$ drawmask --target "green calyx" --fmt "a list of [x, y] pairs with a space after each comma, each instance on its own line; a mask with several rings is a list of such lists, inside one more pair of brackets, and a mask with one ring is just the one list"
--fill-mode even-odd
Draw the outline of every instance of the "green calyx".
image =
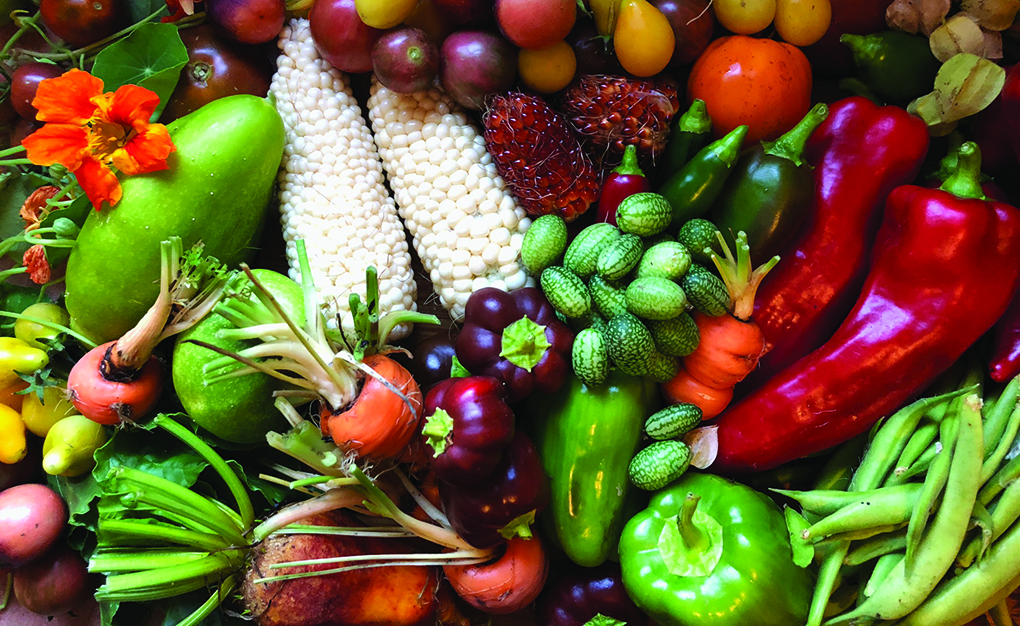
[[540, 325], [527, 317], [523, 317], [505, 328], [502, 335], [500, 356], [506, 359], [515, 365], [529, 372], [537, 365], [551, 345], [545, 334], [545, 326]]
[[957, 162], [955, 170], [945, 181], [939, 189], [963, 198], [969, 198], [987, 200], [981, 186], [981, 150], [975, 142], [964, 142], [957, 151]]
[[635, 145], [631, 144], [626, 146], [622, 159], [622, 163], [611, 171], [618, 176], [645, 176], [638, 163], [637, 154], [637, 149]]
[[754, 300], [757, 288], [768, 273], [780, 260], [779, 256], [774, 256], [764, 264], [752, 271], [749, 245], [745, 231], [738, 232], [735, 240], [736, 255], [733, 254], [721, 233], [717, 231], [716, 235], [723, 251], [722, 257], [707, 247], [704, 253], [709, 254], [718, 269], [730, 295], [733, 306], [732, 313], [737, 319], [745, 321], [750, 319], [753, 312]]
[[626, 622], [600, 613], [584, 624], [584, 626], [625, 626]]
[[711, 131], [711, 120], [708, 114], [706, 104], [703, 100], [695, 99], [687, 111], [681, 115], [678, 124], [678, 130], [682, 132], [687, 132], [695, 134], [703, 134]]
[[515, 518], [498, 531], [501, 536], [508, 540], [518, 536], [527, 539], [532, 538], [531, 524], [535, 521], [536, 510], [532, 510]]
[[717, 158], [728, 166], [732, 166], [739, 155], [745, 137], [748, 131], [748, 125], [741, 125], [736, 128], [720, 139], [710, 144], [709, 149], [714, 152]]
[[723, 532], [721, 524], [711, 516], [698, 510], [699, 496], [689, 492], [677, 515], [667, 519], [658, 539], [658, 549], [663, 562], [672, 574], [684, 577], [701, 577], [710, 575], [723, 557]]
[[433, 457], [437, 457], [444, 452], [451, 441], [454, 423], [452, 418], [446, 410], [439, 408], [431, 415], [426, 418], [426, 423], [422, 430], [427, 439], [427, 443], [434, 451]]
[[804, 164], [802, 154], [807, 141], [813, 133], [825, 120], [828, 116], [828, 106], [824, 103], [818, 103], [789, 131], [774, 141], [761, 143], [766, 154], [791, 160], [798, 168]]

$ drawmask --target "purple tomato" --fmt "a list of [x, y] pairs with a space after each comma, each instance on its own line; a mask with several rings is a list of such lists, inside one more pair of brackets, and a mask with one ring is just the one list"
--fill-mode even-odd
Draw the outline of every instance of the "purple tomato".
[[440, 55], [440, 80], [445, 90], [453, 99], [466, 108], [478, 110], [484, 108], [486, 95], [506, 91], [513, 87], [517, 74], [517, 49], [500, 35], [482, 31], [463, 31], [451, 34], [443, 43]]
[[32, 105], [32, 101], [35, 97], [40, 81], [61, 76], [66, 70], [60, 66], [48, 63], [32, 62], [20, 66], [13, 72], [11, 86], [11, 101], [16, 112], [27, 120], [35, 120], [38, 110]]
[[439, 66], [439, 51], [430, 36], [423, 30], [411, 27], [404, 27], [384, 33], [375, 43], [372, 50], [373, 68], [376, 77], [382, 85], [397, 93], [408, 94], [425, 90], [432, 86], [438, 74]]

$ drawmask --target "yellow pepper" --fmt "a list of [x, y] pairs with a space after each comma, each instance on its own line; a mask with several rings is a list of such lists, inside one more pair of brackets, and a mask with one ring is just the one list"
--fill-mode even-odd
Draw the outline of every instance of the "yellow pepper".
[[27, 453], [27, 443], [25, 426], [19, 413], [9, 406], [0, 404], [0, 463], [13, 464], [23, 459]]
[[5, 387], [19, 381], [18, 373], [27, 374], [32, 374], [46, 366], [50, 359], [45, 351], [33, 347], [24, 341], [13, 337], [0, 337], [0, 387]]
[[72, 415], [60, 420], [49, 429], [43, 445], [43, 469], [47, 474], [73, 477], [88, 473], [95, 465], [94, 452], [107, 441], [107, 433], [103, 426], [81, 415]]

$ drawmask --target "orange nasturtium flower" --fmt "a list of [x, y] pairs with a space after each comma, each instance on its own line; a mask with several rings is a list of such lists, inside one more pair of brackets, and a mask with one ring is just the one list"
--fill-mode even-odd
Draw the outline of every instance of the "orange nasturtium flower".
[[113, 207], [122, 197], [121, 186], [111, 166], [125, 175], [147, 173], [167, 169], [166, 159], [175, 148], [165, 127], [161, 124], [150, 124], [149, 120], [160, 100], [153, 91], [133, 85], [125, 85], [110, 93], [103, 93], [103, 81], [82, 70], [72, 69], [61, 76], [41, 81], [32, 105], [38, 109], [37, 119], [47, 124], [21, 142], [31, 163], [46, 166], [59, 163], [72, 172], [95, 209], [99, 210], [105, 200]]

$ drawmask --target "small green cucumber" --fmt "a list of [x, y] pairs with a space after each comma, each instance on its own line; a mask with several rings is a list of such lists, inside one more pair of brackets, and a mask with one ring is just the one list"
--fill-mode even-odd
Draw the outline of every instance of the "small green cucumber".
[[680, 229], [677, 235], [677, 241], [683, 244], [689, 251], [693, 259], [698, 262], [711, 265], [712, 261], [710, 256], [704, 252], [705, 248], [710, 248], [720, 254], [719, 243], [716, 234], [719, 229], [711, 222], [701, 218], [695, 218], [685, 223]]
[[567, 227], [565, 221], [557, 215], [548, 214], [539, 217], [532, 223], [525, 234], [521, 247], [521, 258], [526, 270], [533, 275], [538, 275], [545, 269], [556, 262], [564, 252], [567, 244]]
[[658, 234], [668, 227], [672, 220], [672, 208], [668, 200], [661, 195], [651, 192], [643, 192], [628, 196], [619, 205], [617, 211], [617, 224], [621, 231], [645, 237]]
[[590, 313], [592, 301], [587, 288], [580, 278], [562, 266], [550, 266], [543, 271], [540, 278], [540, 285], [544, 294], [554, 308], [568, 318], [580, 318]]
[[677, 242], [664, 241], [647, 249], [639, 262], [636, 274], [636, 278], [655, 276], [675, 281], [681, 279], [691, 267], [692, 259], [690, 253], [684, 245]]
[[649, 321], [648, 325], [657, 349], [664, 354], [680, 357], [689, 355], [696, 349], [700, 342], [700, 332], [694, 320], [688, 313], [684, 312], [676, 317], [666, 320]]
[[582, 279], [586, 279], [595, 273], [598, 256], [606, 247], [621, 236], [620, 230], [614, 225], [602, 222], [591, 225], [582, 230], [573, 240], [567, 248], [564, 257], [564, 266]]
[[596, 268], [599, 275], [608, 280], [619, 280], [625, 277], [638, 263], [643, 253], [642, 239], [638, 236], [633, 234], [624, 234], [603, 249], [598, 256]]
[[648, 371], [650, 355], [655, 352], [654, 342], [649, 331], [639, 319], [630, 313], [624, 313], [613, 317], [606, 322], [605, 338], [609, 355], [613, 362], [625, 373], [636, 376], [645, 376]]
[[681, 366], [680, 361], [677, 357], [664, 354], [656, 350], [649, 355], [647, 371], [646, 376], [659, 383], [664, 383], [670, 381], [679, 373]]
[[646, 252], [652, 247], [664, 242], [675, 242], [676, 240], [673, 236], [665, 232], [663, 232], [656, 235], [649, 237], [642, 238], [643, 246]]
[[588, 386], [598, 386], [604, 382], [609, 370], [609, 357], [605, 340], [601, 333], [593, 328], [587, 328], [576, 335], [572, 348], [572, 363], [573, 369], [578, 378]]
[[631, 481], [636, 487], [644, 490], [653, 491], [661, 488], [679, 478], [690, 466], [691, 452], [687, 445], [680, 441], [666, 440], [653, 443], [636, 454], [629, 465], [628, 474]]
[[651, 320], [664, 320], [676, 317], [685, 311], [687, 302], [683, 289], [676, 283], [668, 279], [653, 276], [636, 279], [629, 284], [626, 290], [626, 302], [628, 311], [641, 318]]
[[680, 403], [665, 408], [647, 418], [644, 427], [645, 433], [651, 438], [657, 440], [675, 439], [681, 437], [690, 431], [702, 421], [703, 414], [701, 409], [696, 405], [688, 403]]
[[589, 288], [595, 307], [602, 316], [609, 318], [627, 311], [626, 289], [617, 284], [609, 281], [596, 274], [589, 281]]
[[604, 321], [595, 309], [593, 305], [588, 313], [580, 317], [574, 318], [568, 318], [564, 320], [576, 334], [577, 333], [592, 326]]
[[715, 317], [727, 314], [732, 306], [731, 298], [724, 282], [714, 274], [700, 265], [693, 264], [681, 281], [681, 285], [688, 300], [695, 309], [707, 315]]

